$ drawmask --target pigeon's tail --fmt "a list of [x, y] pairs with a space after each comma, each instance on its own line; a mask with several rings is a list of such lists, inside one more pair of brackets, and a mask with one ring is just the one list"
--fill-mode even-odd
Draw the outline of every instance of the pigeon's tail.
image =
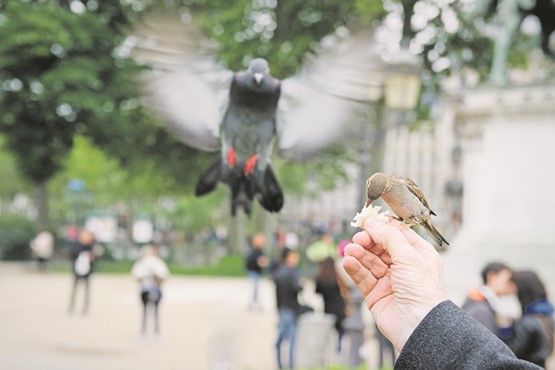
[[424, 222], [422, 222], [422, 226], [427, 230], [439, 247], [442, 247], [444, 242], [448, 246], [450, 244], [449, 243], [440, 231], [432, 224], [431, 220], [428, 219]]
[[218, 184], [221, 174], [221, 161], [222, 160], [218, 159], [204, 172], [197, 183], [195, 190], [195, 195], [200, 196], [204, 195], [213, 191]]
[[246, 176], [243, 171], [230, 171], [222, 170], [222, 162], [218, 158], [203, 174], [197, 183], [195, 190], [195, 196], [201, 196], [207, 194], [214, 190], [220, 180], [228, 184], [231, 191], [231, 214], [235, 216], [238, 208], [243, 208], [246, 215], [250, 216], [252, 207], [252, 203], [256, 196], [263, 208], [270, 212], [279, 212], [284, 204], [284, 198], [283, 193], [271, 166], [269, 164], [263, 173], [255, 171], [255, 172]]
[[283, 206], [284, 202], [284, 198], [283, 193], [276, 177], [271, 166], [269, 164], [266, 168], [263, 178], [262, 184], [260, 187], [260, 195], [259, 202], [267, 211], [272, 212], [279, 212]]
[[252, 202], [256, 197], [263, 208], [270, 212], [279, 212], [283, 206], [284, 200], [283, 194], [279, 184], [271, 167], [267, 166], [264, 173], [256, 172], [252, 174], [246, 175], [242, 172], [231, 172], [226, 178], [225, 182], [227, 182], [231, 190], [231, 212], [234, 217], [238, 208], [241, 207], [248, 216], [250, 216], [252, 207]]

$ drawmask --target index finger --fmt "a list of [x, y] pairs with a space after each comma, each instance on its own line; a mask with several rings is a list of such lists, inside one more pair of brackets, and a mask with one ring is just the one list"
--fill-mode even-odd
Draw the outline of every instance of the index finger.
[[370, 236], [367, 231], [361, 231], [354, 235], [352, 239], [354, 243], [358, 244], [373, 254], [380, 257], [385, 264], [391, 264], [391, 259], [385, 248], [381, 245], [374, 242]]
[[364, 223], [365, 229], [375, 243], [382, 246], [389, 254], [393, 263], [408, 255], [413, 255], [416, 253], [416, 249], [409, 243], [399, 228], [400, 225], [394, 225], [390, 222], [372, 219]]
[[[427, 241], [423, 238], [406, 224], [398, 220], [391, 218], [385, 223], [399, 230], [408, 243], [416, 250], [420, 253], [427, 255], [434, 254], [438, 254], [436, 249]], [[369, 220], [368, 223], [365, 223], [365, 229], [371, 229], [380, 223], [384, 223], [383, 221], [375, 220]]]

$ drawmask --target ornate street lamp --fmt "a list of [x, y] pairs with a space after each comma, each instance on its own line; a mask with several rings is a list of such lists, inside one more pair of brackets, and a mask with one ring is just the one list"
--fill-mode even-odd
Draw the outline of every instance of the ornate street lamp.
[[415, 109], [418, 103], [421, 85], [420, 75], [421, 69], [421, 63], [419, 58], [409, 52], [406, 48], [402, 48], [390, 63], [388, 69], [388, 74], [385, 80], [384, 92], [385, 94], [385, 104], [387, 108], [398, 111], [411, 111]]

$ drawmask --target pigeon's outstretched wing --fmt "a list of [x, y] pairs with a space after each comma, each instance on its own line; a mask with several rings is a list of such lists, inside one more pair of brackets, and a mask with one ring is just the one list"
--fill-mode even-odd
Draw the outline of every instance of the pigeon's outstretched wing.
[[133, 58], [151, 68], [142, 75], [143, 93], [150, 103], [167, 121], [171, 130], [187, 145], [211, 152], [220, 148], [220, 127], [229, 99], [229, 89], [234, 74], [217, 63], [216, 55], [217, 47], [200, 33], [195, 27], [182, 21], [179, 17], [167, 15], [150, 15], [138, 24], [127, 42], [131, 44]]
[[346, 34], [341, 37], [336, 34], [324, 38], [315, 52], [307, 55], [300, 72], [282, 82], [281, 97], [277, 114], [279, 145], [279, 152], [282, 157], [293, 159], [303, 159], [316, 154], [327, 146], [343, 140], [356, 134], [355, 128], [364, 120], [368, 120], [368, 103], [381, 99], [383, 79], [383, 62], [374, 48], [373, 36], [369, 28], [352, 34]]

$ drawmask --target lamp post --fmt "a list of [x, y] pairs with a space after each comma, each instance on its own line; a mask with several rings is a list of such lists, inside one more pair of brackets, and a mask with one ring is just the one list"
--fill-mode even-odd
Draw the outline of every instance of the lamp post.
[[[366, 191], [366, 178], [373, 172], [382, 169], [385, 146], [384, 138], [388, 128], [383, 115], [385, 110], [403, 115], [414, 110], [417, 105], [420, 92], [420, 63], [419, 58], [409, 53], [406, 48], [402, 48], [400, 52], [389, 62], [385, 64], [377, 55], [376, 59], [382, 69], [378, 75], [382, 75], [382, 84], [378, 94], [373, 87], [368, 93], [371, 108], [367, 120], [375, 122], [373, 127], [364, 122], [361, 128], [359, 154], [360, 190], [357, 196], [357, 205], [361, 205], [360, 198]], [[363, 343], [364, 322], [362, 320], [361, 310], [362, 296], [356, 287], [352, 287], [350, 304], [353, 314], [343, 322], [351, 343], [348, 362], [350, 367], [357, 367], [362, 361], [359, 350]]]
[[373, 86], [367, 94], [371, 109], [368, 118], [376, 123], [373, 128], [364, 122], [360, 132], [361, 141], [359, 150], [360, 186], [361, 191], [357, 197], [358, 206], [360, 194], [364, 194], [365, 188], [365, 181], [369, 174], [368, 169], [372, 171], [381, 170], [383, 162], [384, 140], [388, 127], [384, 119], [384, 111], [386, 110], [398, 116], [398, 123], [402, 123], [407, 113], [414, 111], [417, 105], [421, 87], [421, 81], [420, 77], [421, 65], [419, 58], [409, 52], [406, 48], [402, 48], [391, 60], [384, 64], [377, 54], [378, 64], [381, 68], [382, 83], [378, 93]]
[[[379, 70], [377, 74], [381, 82], [378, 94], [372, 85], [366, 94], [371, 107], [371, 115], [369, 112], [369, 120], [374, 120], [375, 124], [371, 127], [367, 124], [362, 126], [359, 154], [360, 185], [361, 190], [357, 196], [357, 200], [366, 193], [366, 179], [371, 173], [383, 169], [383, 157], [385, 150], [385, 139], [388, 127], [383, 115], [386, 110], [397, 115], [400, 123], [404, 122], [406, 114], [413, 111], [417, 107], [421, 86], [421, 63], [419, 58], [409, 52], [408, 47], [411, 34], [410, 29], [410, 23], [413, 12], [415, 1], [411, 0], [402, 1], [404, 13], [403, 33], [400, 50], [392, 59], [385, 62], [377, 53], [376, 64]], [[352, 315], [344, 321], [344, 326], [351, 341], [348, 363], [350, 367], [357, 367], [362, 361], [360, 350], [364, 340], [364, 324], [361, 313], [361, 305], [364, 299], [356, 287], [350, 287], [351, 298], [350, 303]]]

